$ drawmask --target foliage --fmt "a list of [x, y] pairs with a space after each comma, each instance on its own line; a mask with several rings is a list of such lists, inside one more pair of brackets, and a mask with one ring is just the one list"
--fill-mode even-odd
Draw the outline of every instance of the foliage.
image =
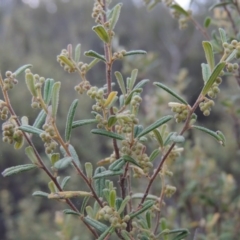
[[[31, 65], [24, 65], [14, 72], [6, 71], [5, 75], [0, 77], [0, 84], [3, 96], [0, 102], [3, 142], [14, 145], [15, 151], [25, 147], [25, 152], [31, 163], [10, 167], [1, 172], [4, 177], [38, 168], [49, 177], [48, 190], [34, 192], [33, 196], [65, 203], [68, 207], [62, 212], [67, 215], [72, 215], [84, 225], [95, 239], [108, 239], [112, 236], [121, 239], [185, 239], [191, 232], [186, 228], [201, 228], [202, 232], [195, 231], [192, 235], [201, 239], [231, 239], [238, 235], [226, 223], [232, 214], [239, 220], [235, 214], [239, 209], [239, 198], [234, 195], [235, 181], [231, 174], [221, 173], [218, 177], [218, 168], [210, 158], [207, 164], [199, 159], [204, 152], [199, 143], [192, 149], [183, 135], [190, 131], [197, 135], [199, 130], [205, 134], [203, 138], [208, 142], [208, 134], [224, 147], [227, 143], [226, 138], [220, 130], [214, 131], [199, 125], [197, 108], [205, 117], [209, 116], [219, 94], [223, 76], [230, 75], [239, 80], [237, 61], [240, 55], [240, 50], [234, 18], [227, 4], [218, 4], [211, 8], [223, 8], [227, 13], [234, 31], [230, 38], [223, 28], [219, 28], [219, 34], [210, 39], [206, 29], [212, 22], [209, 17], [205, 22], [205, 28], [201, 27], [193, 17], [191, 11], [186, 11], [174, 1], [164, 1], [166, 5], [179, 20], [180, 28], [185, 30], [188, 21], [193, 23], [206, 39], [202, 44], [206, 60], [202, 65], [202, 87], [192, 105], [181, 92], [158, 81], [153, 83], [157, 89], [161, 89], [162, 94], [170, 94], [165, 99], [164, 105], [170, 107], [172, 113], [163, 112], [161, 116], [147, 124], [140, 111], [140, 105], [144, 102], [141, 95], [145, 86], [149, 81], [144, 79], [137, 83], [140, 78], [138, 69], [133, 69], [125, 81], [122, 72], [114, 70], [113, 65], [116, 61], [123, 60], [123, 65], [127, 64], [127, 58], [136, 59], [140, 56], [144, 58], [146, 51], [140, 49], [130, 51], [114, 46], [115, 28], [121, 16], [122, 4], [111, 5], [108, 1], [95, 0], [91, 16], [97, 24], [91, 28], [104, 48], [104, 54], [93, 50], [84, 51], [84, 55], [91, 59], [86, 63], [82, 56], [81, 45], [77, 44], [74, 50], [71, 43], [57, 55], [57, 60], [62, 68], [70, 74], [77, 73], [82, 80], [74, 88], [80, 99], [89, 97], [93, 103], [90, 111], [92, 115], [91, 119], [75, 120], [78, 110], [79, 99], [74, 99], [66, 113], [64, 135], [57, 124], [60, 119], [61, 99], [64, 95], [61, 82], [32, 73], [30, 69]], [[95, 125], [90, 132], [104, 139], [110, 139], [113, 153], [103, 159], [97, 153], [93, 155], [97, 160], [97, 166], [79, 157], [77, 146], [71, 142], [77, 127]], [[38, 110], [39, 114], [31, 126], [27, 116], [19, 118], [11, 102], [9, 92], [18, 87], [18, 76], [25, 71], [25, 82], [31, 98], [31, 107]], [[91, 81], [88, 73], [95, 70], [97, 64], [104, 64], [106, 84], [102, 86]], [[70, 177], [65, 175], [61, 170], [69, 168], [71, 166], [82, 181], [80, 189], [69, 185]], [[73, 238], [72, 231], [65, 233], [64, 228], [64, 216], [58, 212], [56, 223], [63, 229], [57, 234], [61, 238]], [[233, 98], [223, 103], [239, 126]], [[178, 211], [183, 211], [187, 220], [179, 227]], [[37, 138], [41, 139], [45, 152], [44, 158], [35, 142]], [[203, 220], [196, 221], [198, 211], [206, 214]], [[150, 9], [160, 1], [145, 1]], [[73, 198], [81, 198], [81, 210], [77, 206]], [[236, 1], [228, 3], [235, 6], [236, 12], [240, 12]], [[136, 188], [135, 184], [144, 182], [144, 188]], [[113, 75], [115, 75], [119, 90], [115, 89]], [[203, 204], [203, 210], [196, 211], [199, 202]], [[177, 102], [165, 101], [169, 99], [177, 99]], [[201, 180], [204, 173], [206, 183]], [[175, 199], [177, 204], [170, 205]], [[239, 144], [239, 135], [235, 139]], [[144, 106], [150, 111], [150, 106]], [[159, 180], [162, 185], [159, 190]], [[235, 202], [229, 206], [230, 201]], [[94, 147], [88, 150], [94, 151]], [[212, 182], [211, 173], [214, 177]]]

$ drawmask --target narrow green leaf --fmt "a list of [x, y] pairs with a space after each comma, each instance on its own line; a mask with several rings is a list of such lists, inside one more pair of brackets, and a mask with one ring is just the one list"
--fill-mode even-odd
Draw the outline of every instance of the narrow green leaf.
[[108, 228], [107, 225], [104, 224], [98, 221], [87, 216], [88, 217], [84, 217], [84, 221], [87, 223], [95, 229], [101, 233], [105, 232]]
[[27, 69], [32, 67], [32, 65], [31, 64], [27, 64], [25, 65], [24, 65], [20, 67], [13, 73], [16, 77]]
[[148, 227], [148, 229], [151, 229], [151, 215], [150, 211], [147, 211], [146, 214], [146, 220]]
[[186, 140], [185, 139], [183, 136], [175, 134], [173, 134], [172, 136], [171, 134], [170, 141], [171, 141], [175, 143], [182, 143]]
[[129, 215], [131, 219], [132, 219], [144, 212], [150, 208], [154, 205], [155, 201], [149, 200], [145, 201], [142, 205], [142, 208], [141, 208], [135, 212], [134, 213], [130, 213]]
[[133, 90], [141, 88], [147, 83], [149, 82], [149, 79], [144, 79], [142, 80], [137, 84], [135, 86], [133, 89]]
[[119, 86], [123, 95], [127, 94], [126, 93], [126, 89], [124, 81], [121, 73], [117, 71], [114, 73], [117, 80]]
[[116, 171], [106, 170], [106, 171], [99, 173], [95, 175], [94, 176], [93, 178], [95, 179], [102, 178], [114, 176], [123, 174], [123, 170]]
[[71, 209], [66, 209], [62, 211], [64, 212], [62, 213], [66, 214], [79, 216], [81, 214]]
[[117, 22], [119, 18], [122, 5], [122, 3], [117, 4], [115, 7], [114, 7], [111, 15], [111, 19], [109, 19], [110, 23], [109, 29], [112, 30], [114, 29]]
[[159, 82], [154, 82], [153, 84], [158, 87], [163, 89], [171, 95], [177, 99], [181, 102], [186, 105], [188, 105], [188, 104], [185, 100], [172, 90], [165, 85]]
[[44, 84], [43, 97], [44, 102], [48, 105], [51, 99], [52, 95], [52, 89], [54, 84], [54, 80], [49, 78], [47, 79], [46, 80]]
[[201, 64], [202, 70], [202, 75], [204, 82], [205, 84], [209, 78], [211, 74], [211, 72], [210, 68], [208, 64], [203, 63]]
[[71, 176], [68, 176], [64, 177], [64, 179], [62, 181], [60, 185], [63, 190], [64, 190], [65, 187], [69, 180], [70, 180]]
[[59, 159], [60, 161], [60, 154], [58, 153], [54, 153], [52, 154], [51, 155], [50, 160], [52, 165], [54, 165]]
[[128, 194], [128, 196], [126, 196], [124, 200], [122, 202], [119, 209], [118, 208], [118, 213], [121, 214], [124, 210], [128, 202], [129, 202], [131, 198]]
[[235, 58], [237, 53], [238, 53], [238, 50], [236, 49], [233, 51], [232, 52], [227, 58], [227, 59], [224, 61], [229, 62]]
[[210, 26], [211, 22], [211, 18], [210, 17], [206, 17], [204, 21], [204, 27], [207, 28]]
[[35, 82], [33, 74], [30, 72], [28, 73], [26, 73], [25, 76], [25, 80], [27, 87], [30, 92], [32, 96], [37, 97], [37, 92], [35, 88]]
[[[136, 193], [131, 196], [133, 200], [134, 199], [141, 199], [145, 196], [144, 195], [143, 193]], [[148, 194], [146, 198], [146, 199], [153, 200], [157, 200], [160, 199], [156, 196], [151, 194]]]
[[172, 234], [181, 233], [179, 234], [172, 239], [173, 240], [181, 240], [186, 238], [190, 233], [187, 229], [177, 229], [173, 230], [169, 230], [167, 234], [169, 235]]
[[98, 36], [103, 42], [108, 43], [109, 43], [109, 41], [110, 39], [108, 34], [105, 28], [101, 25], [96, 25], [98, 26], [94, 26], [92, 29]]
[[143, 50], [132, 50], [134, 51], [129, 51], [122, 55], [125, 56], [135, 55], [142, 54], [147, 54], [147, 52]]
[[112, 127], [117, 121], [118, 120], [116, 116], [115, 115], [111, 115], [108, 119], [108, 127]]
[[68, 148], [72, 158], [77, 166], [81, 169], [82, 169], [82, 166], [80, 160], [76, 151], [74, 147], [70, 144], [69, 144]]
[[48, 194], [50, 194], [42, 191], [36, 191], [34, 192], [33, 192], [32, 196], [43, 197], [44, 197], [48, 198]]
[[111, 132], [101, 129], [93, 129], [91, 132], [91, 133], [101, 135], [115, 139], [122, 140], [126, 139], [122, 136], [118, 134]]
[[82, 120], [74, 121], [72, 125], [72, 128], [76, 128], [82, 126], [94, 123], [95, 123], [99, 122], [95, 119], [86, 119]]
[[95, 217], [93, 208], [90, 206], [86, 206], [86, 209], [83, 209], [83, 212], [85, 210], [87, 214], [88, 217], [93, 218]]
[[223, 43], [227, 42], [227, 35], [224, 29], [220, 28], [219, 27], [219, 31], [222, 43]]
[[189, 13], [185, 10], [178, 4], [174, 4], [169, 7], [175, 10], [181, 14], [187, 16], [189, 16]]
[[163, 141], [160, 131], [158, 129], [154, 129], [153, 132], [156, 139], [161, 147], [163, 147]]
[[203, 41], [202, 45], [203, 45], [204, 50], [206, 59], [211, 71], [213, 70], [215, 66], [215, 62], [214, 58], [213, 49], [211, 43], [207, 41]]
[[38, 167], [34, 164], [23, 164], [25, 165], [20, 165], [11, 167], [6, 169], [2, 172], [3, 177], [5, 177], [15, 174], [30, 170]]
[[33, 124], [33, 127], [38, 128], [42, 127], [42, 126], [45, 121], [47, 115], [43, 109], [39, 112], [39, 113]]
[[117, 171], [122, 170], [124, 165], [125, 165], [125, 161], [121, 158], [114, 161], [114, 162], [109, 165], [108, 169], [112, 171]]
[[52, 102], [51, 100], [52, 104], [52, 117], [55, 118], [56, 118], [58, 108], [59, 100], [59, 95], [61, 84], [61, 82], [55, 82], [52, 88]]
[[138, 88], [133, 90], [129, 93], [129, 94], [125, 101], [125, 105], [128, 105], [131, 101], [132, 98], [135, 93], [138, 93], [142, 91], [142, 89]]
[[88, 162], [86, 162], [85, 164], [85, 168], [86, 176], [89, 178], [87, 179], [91, 179], [93, 175], [93, 167], [92, 163]]
[[26, 132], [39, 135], [44, 132], [44, 131], [38, 128], [28, 125], [23, 125], [19, 127], [19, 129], [25, 132]]
[[[98, 178], [100, 179], [95, 179], [94, 182], [94, 188], [96, 192], [99, 197], [103, 197], [103, 190], [105, 187], [105, 178]], [[103, 167], [100, 167], [96, 168], [96, 169], [94, 173], [94, 175], [98, 175], [98, 174], [106, 171], [107, 170]]]
[[118, 211], [120, 208], [123, 201], [123, 199], [118, 197], [118, 199], [117, 197], [115, 202], [116, 208], [114, 208]]
[[164, 146], [168, 145], [171, 141], [171, 136], [178, 133], [174, 132], [170, 132], [164, 140]]
[[225, 139], [224, 141], [225, 137], [223, 140], [222, 134], [221, 136], [222, 132], [219, 136], [218, 131], [216, 132], [213, 131], [204, 127], [193, 125], [192, 124], [192, 128], [197, 129], [204, 132], [208, 134], [217, 140], [221, 145], [225, 146]]
[[88, 71], [96, 65], [100, 60], [101, 59], [96, 58], [94, 59], [89, 63], [87, 67], [87, 71]]
[[[88, 196], [84, 198], [82, 203], [80, 213], [84, 214], [85, 208], [87, 213], [87, 206], [86, 206], [90, 198], [90, 196]], [[94, 217], [93, 215], [92, 217]]]
[[104, 56], [99, 54], [99, 53], [96, 52], [92, 50], [90, 50], [85, 52], [84, 51], [84, 55], [90, 57], [102, 60], [102, 61], [106, 62], [106, 60]]
[[121, 157], [123, 158], [122, 159], [126, 162], [128, 162], [139, 167], [140, 167], [140, 166], [131, 156], [125, 155]]
[[110, 207], [115, 208], [116, 193], [116, 191], [115, 190], [111, 190], [110, 192], [109, 199], [109, 203]]
[[155, 149], [151, 154], [149, 158], [150, 163], [151, 162], [155, 160], [158, 155], [159, 155], [161, 151], [159, 149]]
[[65, 141], [67, 141], [67, 143], [70, 139], [71, 133], [73, 122], [74, 117], [78, 103], [78, 99], [75, 99], [72, 103], [69, 109], [67, 117], [65, 132]]
[[138, 135], [137, 134], [137, 138], [139, 138], [147, 134], [160, 126], [164, 124], [173, 118], [174, 117], [170, 115], [166, 115], [168, 116], [165, 116], [161, 118], [152, 124], [150, 125], [146, 128]]
[[78, 63], [80, 59], [81, 53], [81, 44], [77, 44], [77, 46], [75, 48], [75, 52], [74, 59], [76, 63]]
[[32, 146], [29, 146], [25, 148], [25, 153], [32, 162], [33, 164], [37, 164], [38, 162], [38, 160]]
[[135, 125], [134, 128], [134, 138], [138, 137], [136, 136], [139, 135], [143, 130], [143, 126], [141, 125]]
[[131, 74], [130, 82], [128, 87], [131, 91], [136, 81], [138, 73], [138, 69], [133, 69], [131, 73]]
[[226, 64], [225, 62], [219, 62], [221, 63], [217, 64], [208, 80], [202, 90], [202, 95], [205, 96], [210, 89], [214, 83], [216, 79], [224, 68]]
[[99, 237], [97, 240], [105, 240], [108, 235], [110, 234], [111, 236], [111, 234], [114, 230], [114, 228], [115, 227], [111, 226], [105, 230]]
[[74, 70], [76, 69], [76, 67], [73, 61], [71, 61], [73, 60], [64, 55], [60, 55], [58, 58], [71, 69]]
[[66, 168], [72, 161], [72, 157], [65, 157], [59, 160], [54, 164], [54, 168], [58, 169], [58, 170]]
[[132, 238], [130, 234], [131, 233], [129, 233], [125, 230], [121, 230], [121, 234], [124, 240], [132, 240]]
[[21, 149], [23, 147], [24, 143], [24, 137], [23, 136], [21, 137], [16, 141], [15, 141], [14, 145], [14, 149], [17, 150]]

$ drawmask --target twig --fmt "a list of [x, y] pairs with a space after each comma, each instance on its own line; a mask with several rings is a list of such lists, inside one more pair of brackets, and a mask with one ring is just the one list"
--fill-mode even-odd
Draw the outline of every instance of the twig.
[[224, 5], [224, 7], [223, 5], [224, 9], [226, 12], [231, 23], [232, 27], [234, 31], [234, 34], [237, 35], [238, 33], [238, 31], [235, 23], [232, 17], [231, 13], [227, 7], [227, 6]]

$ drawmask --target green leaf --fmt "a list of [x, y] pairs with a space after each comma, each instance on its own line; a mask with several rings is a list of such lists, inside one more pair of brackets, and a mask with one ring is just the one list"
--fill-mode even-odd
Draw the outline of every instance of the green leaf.
[[174, 132], [170, 132], [167, 136], [164, 141], [164, 146], [168, 145], [171, 141], [171, 136], [178, 133]]
[[48, 105], [51, 99], [52, 95], [52, 89], [54, 84], [54, 80], [52, 79], [48, 79], [50, 78], [46, 79], [45, 84], [44, 82], [43, 98], [44, 102]]
[[[96, 193], [99, 197], [103, 197], [103, 190], [105, 187], [105, 178], [98, 178], [100, 179], [95, 179], [94, 182], [94, 188], [96, 192]], [[94, 175], [98, 175], [98, 174], [106, 171], [107, 170], [103, 167], [100, 167], [96, 168], [96, 169], [94, 173]]]
[[117, 22], [119, 18], [122, 5], [122, 3], [120, 3], [116, 5], [113, 9], [111, 14], [111, 18], [109, 19], [110, 23], [109, 29], [112, 30], [114, 29]]
[[26, 132], [39, 135], [44, 132], [44, 131], [38, 128], [28, 125], [23, 125], [19, 127], [20, 130]]
[[121, 230], [121, 234], [124, 240], [132, 240], [132, 238], [130, 234], [131, 233], [129, 233], [125, 230]]
[[65, 157], [59, 160], [54, 164], [54, 168], [58, 169], [58, 170], [66, 168], [72, 161], [72, 157]]
[[37, 159], [36, 155], [32, 146], [29, 146], [25, 148], [25, 153], [32, 162], [33, 164], [37, 164], [38, 163], [38, 159]]
[[66, 214], [79, 216], [81, 214], [71, 209], [66, 209], [62, 211], [64, 212], [62, 213]]
[[30, 92], [32, 96], [37, 97], [37, 92], [35, 88], [35, 82], [33, 74], [30, 72], [28, 73], [26, 73], [25, 76], [25, 80], [27, 87]]
[[123, 95], [124, 94], [125, 96], [126, 93], [126, 89], [124, 81], [121, 73], [117, 71], [114, 73], [117, 80], [117, 81]]
[[74, 117], [78, 103], [78, 99], [75, 99], [72, 103], [69, 109], [67, 117], [65, 132], [65, 141], [67, 141], [67, 143], [70, 139], [71, 133], [73, 122]]
[[186, 140], [185, 139], [183, 136], [179, 135], [178, 135], [174, 133], [174, 134], [171, 135], [170, 140], [171, 141], [175, 143], [182, 143]]
[[98, 221], [87, 216], [88, 217], [84, 217], [84, 221], [90, 225], [92, 227], [101, 233], [105, 232], [108, 228], [107, 225], [104, 224]]
[[108, 34], [105, 28], [101, 25], [96, 25], [98, 26], [94, 26], [92, 29], [98, 36], [103, 42], [108, 43], [109, 43], [109, 41], [110, 39]]
[[115, 204], [116, 208], [114, 208], [118, 211], [120, 208], [123, 201], [123, 199], [119, 197], [117, 198], [116, 199]]
[[95, 119], [86, 119], [82, 120], [74, 121], [72, 124], [72, 128], [76, 128], [81, 126], [88, 125], [93, 123], [97, 123], [98, 121]]
[[211, 72], [210, 68], [208, 64], [203, 63], [201, 64], [202, 70], [202, 75], [204, 82], [205, 84], [209, 78], [211, 74]]
[[38, 167], [34, 164], [23, 164], [25, 165], [20, 165], [11, 167], [6, 169], [2, 172], [3, 177], [5, 177], [15, 174], [19, 173], [33, 169], [37, 168]]
[[32, 65], [31, 64], [28, 64], [24, 65], [20, 67], [13, 73], [16, 77], [26, 70], [27, 69], [32, 67]]
[[112, 226], [111, 226], [105, 230], [99, 237], [97, 240], [105, 240], [107, 236], [113, 232], [114, 231], [114, 227]]
[[236, 49], [233, 51], [232, 52], [227, 58], [227, 59], [224, 61], [229, 62], [235, 58], [237, 53], [238, 53], [238, 50]]
[[115, 115], [111, 115], [108, 119], [108, 127], [112, 127], [117, 121], [118, 120], [116, 116]]
[[81, 44], [77, 44], [77, 46], [75, 48], [75, 52], [74, 59], [76, 63], [78, 63], [80, 59], [81, 53]]
[[219, 62], [221, 63], [217, 64], [208, 80], [207, 81], [205, 85], [202, 90], [202, 95], [205, 96], [210, 89], [214, 83], [216, 79], [224, 68], [226, 64], [225, 62]]
[[101, 135], [115, 139], [119, 140], [123, 140], [126, 139], [122, 136], [116, 133], [107, 131], [102, 129], [93, 129], [91, 132], [91, 133]]
[[72, 176], [67, 176], [65, 177], [64, 178], [61, 183], [61, 185], [60, 185], [63, 190], [70, 179], [71, 177]]
[[121, 214], [124, 210], [128, 202], [129, 202], [131, 198], [128, 194], [128, 196], [126, 196], [124, 200], [122, 202], [119, 209], [118, 208], [118, 213]]
[[[192, 124], [192, 128], [197, 129], [204, 132], [208, 134], [217, 140], [221, 145], [225, 146], [225, 139], [224, 135], [219, 131], [215, 132], [211, 130], [204, 127], [193, 125]], [[218, 133], [220, 132], [220, 134]]]
[[133, 69], [131, 73], [131, 77], [129, 83], [128, 89], [132, 90], [133, 87], [136, 81], [138, 73], [138, 69]]
[[138, 137], [136, 136], [139, 135], [143, 130], [143, 126], [141, 125], [135, 125], [134, 128], [134, 138]]
[[142, 80], [137, 84], [135, 86], [133, 89], [133, 90], [141, 88], [147, 83], [149, 82], [149, 79], [144, 79]]
[[165, 85], [159, 82], [154, 82], [153, 84], [158, 87], [161, 88], [177, 99], [181, 102], [186, 105], [188, 105], [188, 104], [185, 100], [172, 90]]
[[121, 158], [114, 161], [114, 162], [109, 165], [108, 169], [112, 171], [118, 171], [124, 168], [122, 167], [125, 165], [125, 161]]
[[123, 158], [122, 159], [126, 162], [130, 162], [130, 163], [139, 167], [141, 166], [130, 156], [126, 155], [125, 155], [121, 157]]
[[210, 26], [211, 22], [211, 18], [210, 17], [206, 17], [204, 21], [204, 27], [207, 28]]
[[173, 118], [174, 117], [170, 115], [166, 115], [168, 116], [165, 116], [161, 118], [152, 124], [150, 125], [146, 128], [139, 134], [137, 136], [138, 139], [143, 136], [147, 134], [160, 126], [164, 124]]
[[159, 149], [155, 149], [151, 154], [149, 158], [150, 163], [151, 162], [155, 160], [158, 155], [159, 155], [161, 151]]
[[129, 215], [131, 219], [132, 219], [144, 212], [150, 208], [154, 205], [155, 201], [149, 200], [148, 200], [143, 203], [141, 208], [135, 212], [134, 213], [130, 213]]
[[147, 211], [146, 214], [146, 220], [148, 227], [148, 229], [151, 229], [151, 215], [150, 211]]
[[61, 84], [61, 82], [56, 82], [53, 84], [52, 91], [52, 117], [55, 118], [56, 118], [58, 108], [59, 100], [59, 95]]
[[88, 162], [86, 162], [85, 165], [85, 169], [86, 175], [88, 179], [91, 179], [93, 175], [93, 167], [92, 163]]
[[86, 206], [90, 198], [90, 196], [88, 196], [84, 198], [82, 203], [80, 213], [84, 214], [85, 209], [87, 213], [87, 206]]
[[132, 50], [134, 51], [129, 51], [122, 55], [125, 56], [135, 55], [142, 54], [147, 54], [147, 52], [143, 50]]
[[101, 59], [96, 58], [94, 59], [89, 63], [87, 67], [87, 71], [88, 71], [96, 65], [100, 60]]
[[212, 72], [212, 70], [213, 70], [215, 66], [215, 62], [214, 58], [213, 49], [211, 43], [207, 41], [203, 41], [202, 45], [203, 45], [204, 50], [206, 59], [209, 66]]
[[44, 197], [48, 198], [48, 194], [50, 194], [42, 191], [36, 191], [34, 192], [33, 192], [32, 196], [43, 197]]
[[90, 50], [85, 52], [84, 51], [84, 55], [90, 57], [102, 60], [102, 61], [106, 62], [106, 60], [104, 56], [99, 54], [99, 53], [96, 52], [92, 50]]
[[168, 232], [168, 236], [170, 234], [180, 233], [179, 232], [181, 233], [179, 234], [172, 239], [173, 240], [181, 240], [186, 238], [190, 233], [187, 229], [177, 229], [175, 230], [171, 230]]
[[135, 89], [131, 91], [125, 101], [125, 105], [128, 105], [131, 101], [132, 98], [135, 93], [138, 93], [142, 91], [142, 89], [138, 89], [140, 88], [136, 89]]
[[79, 159], [78, 155], [74, 147], [70, 144], [69, 143], [68, 149], [71, 155], [71, 156], [73, 159], [76, 165], [81, 169], [82, 169], [81, 163]]
[[163, 147], [163, 141], [160, 131], [158, 129], [154, 129], [153, 132], [156, 139], [161, 147]]
[[233, 2], [231, 1], [224, 1], [226, 2], [219, 3], [212, 5], [209, 9], [209, 11], [213, 10], [214, 8], [227, 6], [228, 5], [233, 4]]
[[[136, 193], [131, 196], [133, 200], [134, 199], [141, 199], [145, 196], [144, 195], [143, 193]], [[158, 200], [160, 199], [156, 196], [151, 194], [148, 194], [146, 198], [146, 199], [153, 200]]]
[[219, 31], [222, 43], [223, 43], [227, 42], [227, 35], [224, 29], [220, 28], [219, 27]]
[[33, 127], [38, 128], [42, 126], [45, 121], [47, 115], [43, 109], [39, 112], [39, 113], [33, 124]]
[[93, 178], [95, 179], [109, 177], [123, 174], [123, 170], [114, 171], [108, 170], [105, 171], [97, 174], [95, 174]]
[[110, 207], [115, 208], [116, 193], [116, 191], [115, 190], [111, 190], [110, 192], [109, 199], [109, 203]]
[[189, 13], [185, 10], [179, 5], [178, 4], [174, 4], [169, 7], [175, 10], [179, 13], [186, 16], [189, 16]]

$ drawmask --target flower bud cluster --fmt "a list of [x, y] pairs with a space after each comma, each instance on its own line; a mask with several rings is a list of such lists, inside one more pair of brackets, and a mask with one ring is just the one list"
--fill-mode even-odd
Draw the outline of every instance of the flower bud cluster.
[[236, 49], [237, 50], [236, 57], [236, 58], [240, 58], [240, 42], [239, 42], [236, 40], [232, 40], [231, 43], [224, 42], [223, 45], [224, 50], [224, 54], [229, 55], [232, 51]]
[[89, 90], [91, 87], [90, 82], [86, 80], [84, 81], [83, 81], [77, 85], [76, 85], [74, 89], [76, 90], [74, 91], [76, 91], [80, 94], [82, 94]]
[[178, 148], [180, 147], [175, 146], [168, 156], [166, 162], [168, 165], [171, 165], [173, 161], [174, 161], [179, 157], [181, 156], [181, 151], [182, 153], [184, 149], [182, 148]]
[[5, 74], [6, 78], [2, 81], [4, 82], [3, 85], [3, 89], [7, 91], [8, 90], [13, 88], [15, 84], [16, 85], [18, 83], [18, 79], [17, 81], [15, 74], [10, 71], [7, 71]]
[[95, 21], [95, 22], [100, 23], [102, 19], [101, 18], [101, 17], [104, 12], [104, 10], [100, 0], [95, 0], [94, 6], [93, 8], [92, 15], [91, 15], [93, 19], [94, 17]]
[[190, 17], [192, 14], [191, 10], [186, 11], [188, 12], [188, 16], [183, 15], [178, 11], [174, 9], [174, 10], [171, 11], [172, 14], [175, 19], [178, 19], [179, 26], [179, 30], [180, 29], [182, 30], [187, 28], [189, 19], [190, 19]]
[[45, 150], [46, 154], [50, 154], [54, 152], [57, 146], [58, 145], [56, 141], [53, 140], [55, 136], [55, 131], [52, 125], [48, 124], [45, 123], [42, 128], [43, 128], [44, 132], [39, 135], [44, 143]]
[[118, 123], [115, 127], [117, 133], [122, 134], [131, 134], [133, 129], [132, 128], [132, 124], [138, 124], [139, 121], [134, 114], [133, 115], [130, 111], [126, 111], [121, 114], [116, 115], [118, 116], [119, 124]]
[[100, 220], [104, 220], [111, 223], [111, 225], [117, 228], [122, 229], [126, 229], [127, 225], [127, 223], [126, 222], [130, 220], [130, 216], [126, 215], [122, 220], [118, 212], [114, 209], [108, 206], [104, 206], [98, 213], [98, 219]]
[[[153, 166], [153, 165], [150, 161], [149, 157], [148, 156], [145, 152], [146, 147], [141, 143], [139, 142], [135, 142], [131, 147], [127, 140], [123, 140], [122, 143], [121, 151], [122, 155], [127, 155], [132, 156], [139, 165], [143, 171], [143, 172], [146, 176], [150, 170]], [[140, 177], [143, 175], [139, 172], [138, 174], [137, 170], [135, 173], [134, 171], [134, 177]]]
[[77, 69], [75, 65], [75, 64], [71, 58], [70, 54], [69, 53], [66, 49], [62, 49], [61, 53], [57, 57], [57, 62], [61, 63], [60, 64], [60, 66], [62, 66], [64, 70], [68, 72], [68, 73], [72, 73], [77, 71]]
[[121, 50], [117, 52], [114, 52], [112, 59], [113, 61], [118, 59], [122, 59], [126, 53], [126, 50]]
[[176, 187], [170, 185], [166, 185], [164, 189], [164, 193], [166, 197], [172, 197], [172, 196], [176, 191], [177, 190]]
[[139, 107], [141, 102], [142, 102], [142, 98], [137, 94], [133, 96], [130, 103], [132, 106], [138, 108]]
[[19, 142], [22, 141], [23, 135], [22, 131], [18, 129], [18, 128], [14, 120], [6, 122], [2, 125], [3, 136], [2, 141], [11, 144], [15, 141], [15, 142]]
[[209, 97], [213, 99], [217, 97], [217, 95], [220, 91], [219, 86], [222, 82], [222, 78], [221, 77], [217, 77], [214, 83], [210, 89], [207, 94]]
[[177, 123], [179, 123], [186, 120], [186, 119], [188, 115], [188, 106], [184, 104], [182, 104], [175, 102], [170, 102], [169, 101], [168, 106], [171, 107], [171, 111], [175, 113], [174, 118], [175, 118]]
[[5, 102], [1, 100], [0, 101], [0, 119], [2, 120], [6, 120], [8, 117], [9, 111], [7, 106]]
[[226, 66], [226, 70], [229, 72], [233, 72], [237, 70], [238, 70], [239, 66], [237, 63], [227, 63]]
[[204, 116], [209, 116], [210, 114], [211, 108], [215, 105], [214, 101], [207, 98], [205, 98], [204, 101], [199, 104], [200, 109], [203, 113]]

